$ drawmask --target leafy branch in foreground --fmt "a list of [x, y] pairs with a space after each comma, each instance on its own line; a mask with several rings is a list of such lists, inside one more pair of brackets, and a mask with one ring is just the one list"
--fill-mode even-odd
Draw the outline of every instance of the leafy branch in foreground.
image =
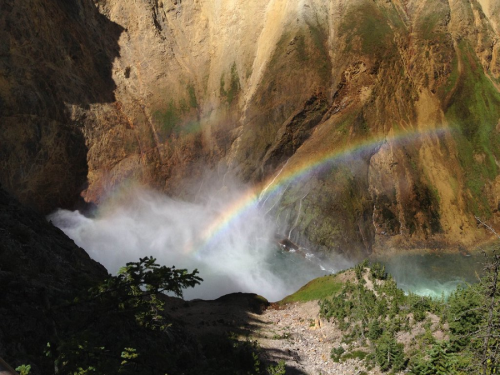
[[173, 267], [159, 266], [154, 257], [145, 257], [136, 262], [127, 263], [116, 276], [111, 276], [95, 287], [65, 306], [59, 307], [68, 309], [70, 319], [58, 323], [57, 334], [49, 345], [46, 355], [53, 360], [55, 373], [80, 374], [144, 373], [163, 374], [168, 369], [175, 369], [176, 349], [172, 341], [172, 336], [167, 330], [171, 325], [164, 311], [165, 299], [164, 293], [171, 293], [181, 298], [183, 289], [196, 286], [202, 281], [197, 270], [191, 272]]
[[165, 328], [165, 326], [157, 323], [162, 321], [161, 313], [164, 309], [164, 302], [159, 298], [162, 294], [170, 292], [179, 297], [183, 297], [183, 289], [196, 286], [203, 280], [197, 276], [198, 272], [196, 269], [190, 273], [184, 269], [176, 269], [175, 266], [171, 267], [161, 266], [156, 263], [156, 259], [152, 257], [146, 257], [137, 262], [130, 262], [121, 268], [117, 276], [112, 276], [96, 287], [89, 291], [89, 300], [96, 300], [122, 311], [135, 312], [136, 321], [140, 324], [152, 328]]

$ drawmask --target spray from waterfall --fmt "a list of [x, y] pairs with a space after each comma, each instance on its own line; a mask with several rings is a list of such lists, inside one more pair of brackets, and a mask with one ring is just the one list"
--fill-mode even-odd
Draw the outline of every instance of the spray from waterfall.
[[[277, 228], [286, 228], [269, 215], [280, 202], [285, 191], [293, 184], [300, 184], [312, 174], [327, 170], [336, 163], [351, 160], [366, 151], [376, 149], [385, 143], [397, 144], [418, 141], [423, 134], [439, 136], [447, 133], [449, 129], [429, 129], [425, 132], [413, 131], [377, 137], [357, 143], [346, 144], [344, 148], [318, 150], [307, 159], [291, 157], [271, 178], [253, 186], [246, 186], [230, 181], [227, 171], [222, 180], [223, 186], [215, 186], [202, 180], [196, 193], [196, 203], [176, 200], [148, 190], [136, 188], [125, 189], [117, 196], [113, 196], [99, 207], [96, 217], [88, 218], [80, 213], [61, 210], [48, 217], [113, 274], [125, 263], [147, 255], [155, 256], [160, 263], [189, 269], [198, 268], [204, 281], [200, 287], [186, 293], [186, 298], [214, 298], [230, 292], [242, 291], [259, 293], [271, 300], [277, 300], [294, 291], [313, 278], [351, 265], [344, 260], [328, 265], [306, 249], [290, 246], [288, 250], [302, 251], [301, 257], [285, 252], [280, 252], [276, 236]], [[294, 223], [287, 231], [289, 237], [297, 226], [306, 194], [299, 200], [298, 211]]]
[[226, 183], [224, 189], [206, 191], [198, 195], [203, 198], [197, 203], [186, 202], [170, 198], [162, 194], [138, 187], [126, 187], [102, 204], [97, 211], [95, 217], [87, 217], [77, 211], [59, 210], [49, 216], [50, 220], [90, 254], [92, 258], [102, 263], [110, 273], [115, 273], [127, 262], [135, 261], [147, 255], [153, 255], [161, 265], [174, 265], [178, 268], [198, 269], [204, 281], [194, 289], [185, 291], [185, 297], [189, 299], [195, 298], [212, 299], [231, 292], [249, 292], [258, 293], [273, 301], [292, 293], [313, 278], [327, 274], [316, 265], [296, 255], [281, 251], [275, 239], [276, 228], [271, 220], [263, 214], [262, 209], [255, 205], [230, 223], [217, 238], [207, 243], [203, 234], [206, 227], [228, 209], [228, 203], [237, 200], [244, 187], [233, 182], [231, 187]]

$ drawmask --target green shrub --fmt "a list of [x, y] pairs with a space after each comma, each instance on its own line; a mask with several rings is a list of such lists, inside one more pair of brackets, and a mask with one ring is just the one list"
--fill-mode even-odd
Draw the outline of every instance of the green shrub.
[[268, 375], [285, 375], [286, 373], [285, 362], [284, 360], [280, 360], [278, 364], [274, 366], [272, 365], [267, 368], [267, 370], [266, 370]]
[[371, 274], [374, 279], [381, 280], [386, 280], [388, 275], [385, 269], [385, 265], [381, 265], [383, 264], [377, 262], [371, 265]]
[[430, 300], [428, 297], [423, 297], [415, 295], [411, 295], [410, 299], [411, 303], [411, 312], [413, 312], [413, 315], [416, 322], [420, 322], [424, 320], [425, 320], [427, 312], [431, 309]]
[[339, 347], [332, 348], [330, 355], [331, 359], [335, 362], [339, 362], [340, 360], [340, 358], [345, 351], [345, 349], [341, 346], [337, 346]]
[[360, 263], [356, 265], [354, 269], [357, 280], [361, 280], [363, 278], [364, 268], [364, 263]]
[[133, 374], [156, 372], [174, 368], [176, 359], [186, 355], [175, 348], [167, 356], [163, 347], [171, 340], [167, 332], [171, 327], [171, 323], [163, 312], [165, 302], [159, 295], [169, 292], [181, 298], [183, 288], [193, 287], [203, 280], [197, 276], [198, 270], [189, 273], [185, 270], [158, 265], [153, 257], [146, 257], [137, 262], [127, 263], [116, 276], [110, 276], [97, 286], [89, 290], [69, 303], [57, 308], [68, 310], [72, 319], [67, 321], [58, 321], [57, 334], [47, 346], [46, 355], [62, 373], [72, 374], [89, 373], [110, 373]]

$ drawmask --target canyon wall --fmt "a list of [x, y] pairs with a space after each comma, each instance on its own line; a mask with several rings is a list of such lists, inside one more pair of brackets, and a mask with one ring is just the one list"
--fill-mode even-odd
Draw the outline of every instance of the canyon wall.
[[186, 181], [202, 184], [207, 169], [223, 178], [227, 174], [253, 185], [296, 172], [302, 176], [281, 187], [281, 197], [271, 213], [280, 219], [282, 233], [302, 245], [359, 256], [394, 248], [443, 248], [470, 246], [490, 236], [476, 224], [475, 214], [494, 226], [499, 224], [500, 181], [498, 161], [500, 157], [500, 7], [492, 0], [293, 0], [218, 1], [142, 0], [131, 2], [111, 0], [63, 2], [34, 0], [29, 3], [9, 1], [0, 6], [1, 43], [0, 78], [0, 174], [2, 185], [24, 202], [43, 212], [71, 204], [79, 194], [87, 201], [98, 203], [123, 181], [135, 181], [186, 199], [193, 199]]

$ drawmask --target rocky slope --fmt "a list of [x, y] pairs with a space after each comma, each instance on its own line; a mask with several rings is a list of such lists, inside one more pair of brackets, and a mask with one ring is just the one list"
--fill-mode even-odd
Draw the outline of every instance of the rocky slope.
[[[276, 181], [282, 195], [273, 213], [282, 220], [282, 231], [298, 243], [357, 256], [392, 247], [403, 248], [470, 246], [488, 235], [477, 229], [474, 214], [498, 226], [500, 118], [500, 9], [492, 0], [382, 0], [261, 0], [249, 2], [221, 1], [142, 0], [133, 2], [79, 0], [69, 7], [64, 1], [34, 1], [28, 5], [10, 1], [1, 8], [3, 58], [0, 62], [1, 182], [24, 202], [44, 211], [70, 204], [79, 190], [87, 201], [99, 202], [118, 182], [136, 180], [172, 194], [188, 196], [185, 180], [200, 182], [207, 168], [223, 176], [228, 173], [252, 184]], [[280, 176], [303, 175], [288, 185]]]
[[263, 311], [258, 311], [250, 309], [238, 300], [242, 301], [245, 296], [227, 295], [225, 303], [221, 301], [192, 301], [188, 303], [175, 305], [173, 315], [184, 320], [190, 332], [196, 336], [212, 334], [232, 333], [257, 342], [261, 353], [262, 360], [266, 362], [277, 363], [284, 360], [287, 374], [297, 375], [304, 374], [357, 374], [364, 370], [366, 374], [376, 375], [383, 374], [378, 368], [366, 372], [366, 365], [357, 359], [353, 359], [341, 362], [334, 362], [329, 355], [333, 346], [339, 344], [343, 336], [341, 331], [333, 323], [319, 317], [319, 308], [318, 301], [288, 304], [282, 306], [274, 305]]

